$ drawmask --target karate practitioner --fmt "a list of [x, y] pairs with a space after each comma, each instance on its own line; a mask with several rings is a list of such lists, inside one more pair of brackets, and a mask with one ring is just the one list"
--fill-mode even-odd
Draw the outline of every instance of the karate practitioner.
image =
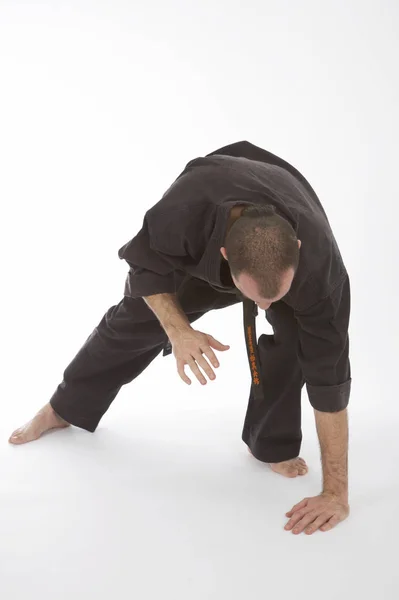
[[141, 230], [119, 250], [119, 257], [129, 264], [123, 299], [108, 310], [64, 372], [62, 381], [47, 404], [24, 426], [13, 433], [9, 441], [15, 445], [36, 440], [44, 431], [75, 425], [93, 433], [122, 386], [134, 380], [161, 352], [174, 355], [178, 374], [186, 384], [190, 384], [189, 371], [204, 385], [214, 378], [219, 362], [216, 352], [225, 352], [230, 347], [191, 325], [207, 312], [244, 302], [263, 310], [273, 329], [273, 335], [261, 335], [257, 343], [259, 363], [250, 363], [252, 379], [242, 437], [254, 457], [269, 464], [274, 471], [290, 478], [307, 474], [307, 465], [299, 455], [301, 443], [301, 391], [304, 383], [314, 412], [321, 451], [323, 482], [321, 493], [301, 501], [288, 512], [286, 529], [297, 533], [329, 530], [348, 516], [348, 432], [347, 411], [351, 382], [349, 351], [350, 284], [348, 274], [325, 212], [315, 192], [302, 174], [284, 160], [248, 142], [238, 142], [191, 161], [157, 203], [145, 213]]

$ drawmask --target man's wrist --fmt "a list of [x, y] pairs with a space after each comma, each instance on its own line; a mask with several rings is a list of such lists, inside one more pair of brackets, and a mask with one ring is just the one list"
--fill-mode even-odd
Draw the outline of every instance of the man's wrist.
[[171, 324], [166, 325], [164, 328], [167, 335], [170, 341], [173, 342], [173, 339], [177, 337], [183, 333], [188, 330], [192, 330], [191, 324], [189, 322], [185, 323], [183, 320], [182, 322]]
[[144, 300], [157, 317], [162, 327], [166, 333], [171, 342], [172, 338], [191, 328], [190, 322], [187, 316], [183, 310], [177, 298], [176, 294], [166, 294], [159, 294], [143, 297]]
[[323, 487], [322, 495], [327, 496], [333, 497], [346, 503], [348, 503], [349, 497], [349, 495], [348, 488], [335, 488], [327, 486]]

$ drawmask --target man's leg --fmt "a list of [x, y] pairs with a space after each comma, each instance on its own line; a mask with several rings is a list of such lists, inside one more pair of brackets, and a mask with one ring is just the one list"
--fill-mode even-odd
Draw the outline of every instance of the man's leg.
[[302, 440], [301, 423], [301, 392], [304, 382], [297, 356], [297, 347], [298, 343], [297, 328], [293, 310], [287, 305], [281, 301], [272, 304], [266, 312], [266, 316], [273, 328], [274, 335], [263, 334], [259, 337], [258, 344], [264, 398], [260, 402], [255, 399], [251, 389], [248, 406], [243, 429], [242, 438], [254, 456], [260, 460], [271, 464], [274, 470], [288, 476], [302, 475], [307, 472], [306, 463], [298, 457]]
[[[35, 440], [45, 431], [55, 428], [65, 427], [71, 424], [93, 432], [123, 385], [132, 381], [150, 364], [161, 351], [167, 339], [166, 335], [155, 315], [142, 298], [133, 299], [125, 296], [122, 301], [108, 310], [64, 372], [63, 379], [55, 391], [49, 403], [44, 406], [35, 417], [24, 426], [14, 432], [8, 441], [18, 444]], [[194, 322], [209, 310], [229, 305], [239, 301], [229, 294], [220, 294], [204, 282], [191, 278], [179, 289], [178, 296], [179, 301], [190, 322]]]
[[64, 372], [62, 381], [58, 386], [50, 400], [32, 420], [13, 434], [9, 441], [13, 443], [24, 443], [38, 438], [46, 430], [71, 424], [82, 428], [94, 432], [101, 418], [107, 410], [123, 384], [136, 377], [155, 357], [161, 350], [166, 337], [154, 315], [141, 298], [135, 299], [124, 297], [120, 303], [109, 308]]

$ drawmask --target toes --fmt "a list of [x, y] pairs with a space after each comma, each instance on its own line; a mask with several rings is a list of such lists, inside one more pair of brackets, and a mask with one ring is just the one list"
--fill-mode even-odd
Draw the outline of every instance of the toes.
[[297, 468], [298, 466], [298, 472], [300, 476], [304, 475], [308, 472], [308, 468], [305, 462], [303, 461], [299, 463], [298, 462]]
[[298, 470], [295, 466], [289, 465], [281, 465], [283, 466], [272, 465], [274, 466], [273, 470], [278, 473], [282, 475], [290, 478], [294, 478], [298, 476]]
[[306, 475], [308, 472], [308, 468], [306, 463], [303, 458], [299, 457], [292, 459], [278, 463], [269, 463], [273, 471], [274, 471], [286, 477], [293, 478], [300, 476]]
[[286, 463], [284, 470], [284, 474], [289, 477], [296, 477], [299, 475], [304, 474], [304, 465], [303, 465], [297, 460], [293, 460], [292, 462], [290, 461]]
[[308, 472], [308, 468], [306, 463], [302, 458], [298, 457], [296, 460], [296, 462], [298, 470], [299, 475], [304, 475]]
[[22, 441], [22, 432], [15, 432], [10, 436], [9, 441], [11, 443], [18, 443]]
[[10, 439], [19, 437], [22, 433], [22, 430], [20, 429], [18, 429], [14, 431], [10, 437]]
[[19, 444], [26, 443], [24, 442], [29, 441], [29, 431], [25, 427], [21, 427], [13, 432], [9, 439], [9, 443]]
[[298, 470], [296, 469], [290, 469], [285, 473], [287, 477], [293, 478], [298, 476]]

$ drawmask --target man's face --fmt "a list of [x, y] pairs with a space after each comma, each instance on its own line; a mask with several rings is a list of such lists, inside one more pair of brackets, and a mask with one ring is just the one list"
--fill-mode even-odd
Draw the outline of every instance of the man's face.
[[236, 279], [232, 276], [234, 284], [239, 290], [243, 296], [255, 302], [261, 310], [267, 310], [273, 302], [277, 302], [287, 294], [291, 286], [295, 274], [294, 269], [291, 268], [282, 275], [279, 292], [273, 299], [266, 299], [259, 296], [257, 284], [254, 279], [247, 274], [243, 273]]

